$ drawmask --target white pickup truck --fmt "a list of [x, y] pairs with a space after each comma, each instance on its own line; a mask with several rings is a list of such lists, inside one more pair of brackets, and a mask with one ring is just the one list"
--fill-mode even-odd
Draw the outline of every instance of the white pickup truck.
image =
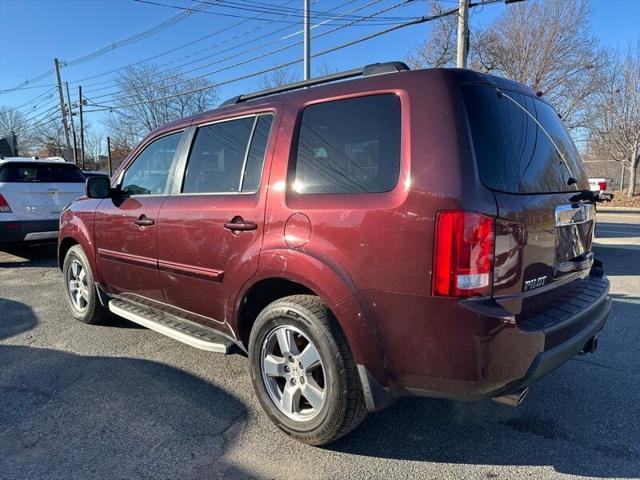
[[63, 208], [76, 198], [84, 194], [85, 177], [78, 167], [61, 159], [32, 159], [13, 157], [0, 160], [0, 246], [29, 242], [45, 241], [58, 239], [59, 217]]
[[592, 191], [603, 191], [607, 190], [607, 186], [608, 180], [607, 178], [588, 178], [590, 189]]

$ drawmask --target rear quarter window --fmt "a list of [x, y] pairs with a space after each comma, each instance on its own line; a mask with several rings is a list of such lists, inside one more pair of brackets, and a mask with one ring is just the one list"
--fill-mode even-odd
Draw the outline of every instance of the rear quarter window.
[[400, 100], [395, 94], [381, 94], [316, 104], [306, 107], [301, 116], [296, 152], [290, 171], [290, 184], [294, 192], [302, 194], [317, 193], [371, 193], [392, 191], [397, 184], [400, 164]]
[[80, 170], [75, 165], [62, 163], [58, 164], [11, 163], [0, 167], [0, 182], [7, 183], [27, 183], [31, 182], [50, 183], [85, 183], [85, 177]]
[[510, 193], [528, 194], [535, 193], [576, 192], [576, 186], [567, 183], [572, 176], [576, 179], [578, 189], [588, 189], [588, 184], [579, 154], [560, 118], [552, 107], [541, 100], [513, 91], [502, 91], [490, 86], [464, 86], [462, 90], [467, 111], [474, 146], [477, 165], [481, 181], [489, 188]]

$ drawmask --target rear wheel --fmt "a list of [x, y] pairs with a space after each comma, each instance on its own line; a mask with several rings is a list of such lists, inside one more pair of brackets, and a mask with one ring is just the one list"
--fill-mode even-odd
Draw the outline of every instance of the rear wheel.
[[366, 415], [366, 408], [355, 365], [343, 334], [327, 307], [318, 297], [310, 295], [294, 295], [276, 301], [269, 305], [259, 314], [251, 333], [249, 348], [252, 381], [259, 400], [271, 420], [281, 429], [293, 437], [307, 444], [320, 445], [329, 443], [344, 435], [356, 427]]
[[88, 260], [85, 253], [80, 245], [75, 245], [69, 249], [65, 257], [63, 265], [63, 275], [67, 302], [74, 318], [84, 323], [92, 324], [98, 322], [103, 319], [107, 312], [106, 308], [99, 301], [93, 276]]

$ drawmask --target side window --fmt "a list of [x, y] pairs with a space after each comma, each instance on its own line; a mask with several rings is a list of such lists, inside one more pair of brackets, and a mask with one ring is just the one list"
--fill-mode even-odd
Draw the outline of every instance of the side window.
[[163, 137], [151, 143], [142, 151], [128, 168], [124, 175], [121, 187], [122, 191], [129, 195], [160, 194], [166, 193], [167, 182], [172, 163], [181, 137], [182, 132], [178, 132]]
[[188, 160], [182, 192], [187, 193], [220, 193], [239, 192], [241, 175], [249, 140], [255, 119], [255, 117], [251, 117], [218, 123], [201, 127], [197, 130], [194, 142]]
[[396, 186], [399, 174], [401, 125], [399, 98], [392, 93], [329, 102], [310, 106], [303, 111], [300, 127], [296, 157], [290, 173], [293, 181], [292, 188], [299, 193], [369, 193], [390, 191]]
[[258, 117], [254, 130], [247, 158], [241, 190], [244, 192], [253, 192], [258, 190], [260, 182], [267, 145], [273, 117], [272, 115], [262, 115]]

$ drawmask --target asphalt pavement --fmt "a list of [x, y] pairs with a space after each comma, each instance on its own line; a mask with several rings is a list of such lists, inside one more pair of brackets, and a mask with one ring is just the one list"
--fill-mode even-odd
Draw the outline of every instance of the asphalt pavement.
[[324, 449], [305, 446], [282, 434], [263, 414], [252, 390], [245, 357], [200, 351], [118, 318], [96, 327], [75, 322], [67, 312], [53, 247], [31, 248], [0, 252], [0, 479], [198, 479], [221, 478], [476, 478], [640, 478], [640, 233], [640, 216], [602, 214], [596, 235], [595, 253], [605, 264], [612, 285], [613, 309], [596, 354], [575, 358], [533, 386], [526, 401], [517, 410], [490, 401], [463, 403], [426, 399], [402, 399], [383, 412], [370, 415], [356, 431]]

